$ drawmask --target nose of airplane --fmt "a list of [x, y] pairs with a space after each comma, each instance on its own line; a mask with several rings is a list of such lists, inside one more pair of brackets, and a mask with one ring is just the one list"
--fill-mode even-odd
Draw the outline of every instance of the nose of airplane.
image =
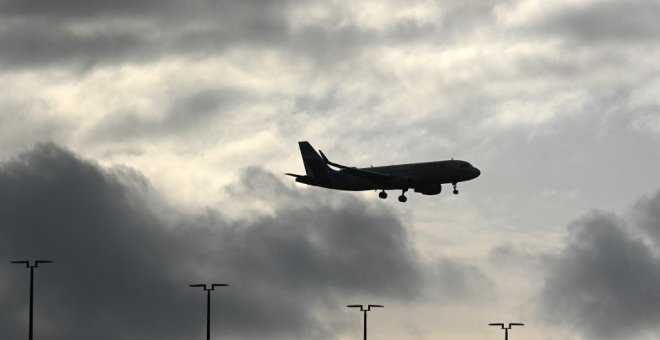
[[478, 168], [474, 167], [473, 168], [473, 176], [474, 176], [473, 178], [479, 177], [481, 173], [481, 172]]

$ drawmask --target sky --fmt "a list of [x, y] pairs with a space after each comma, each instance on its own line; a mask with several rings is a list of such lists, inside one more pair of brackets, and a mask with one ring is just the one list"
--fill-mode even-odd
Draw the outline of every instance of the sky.
[[[385, 304], [369, 314], [369, 336], [376, 339], [496, 339], [504, 336], [490, 322], [525, 322], [511, 332], [511, 338], [535, 340], [660, 339], [660, 125], [660, 4], [657, 0], [365, 1], [160, 0], [0, 0], [0, 260], [0, 338], [21, 338], [27, 331], [28, 271], [8, 261], [47, 258], [56, 262], [36, 268], [35, 337], [54, 339], [191, 339], [205, 336], [205, 292], [187, 285], [204, 282], [230, 283], [212, 293], [213, 339], [355, 339], [361, 337], [362, 315], [348, 304]], [[459, 184], [459, 196], [446, 187], [438, 197], [408, 193], [408, 203], [379, 199], [375, 192], [339, 192], [297, 184], [283, 173], [304, 173], [297, 142], [307, 140], [336, 162], [358, 167], [452, 159], [467, 160], [482, 171], [479, 179]]]

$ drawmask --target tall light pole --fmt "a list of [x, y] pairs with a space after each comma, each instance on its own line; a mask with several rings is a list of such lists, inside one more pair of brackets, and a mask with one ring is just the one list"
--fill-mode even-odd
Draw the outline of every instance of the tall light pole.
[[367, 312], [371, 310], [372, 307], [385, 307], [382, 305], [374, 305], [370, 304], [365, 307], [364, 305], [349, 305], [346, 307], [353, 308], [360, 308], [360, 309], [364, 314], [364, 325], [363, 330], [364, 336], [364, 340], [367, 340]]
[[33, 340], [33, 307], [34, 285], [34, 268], [38, 267], [39, 263], [53, 263], [53, 261], [47, 260], [37, 260], [32, 262], [25, 260], [19, 261], [11, 261], [11, 263], [18, 264], [25, 264], [30, 270], [30, 288], [29, 311], [29, 340]]
[[191, 284], [190, 287], [200, 287], [204, 289], [207, 293], [207, 340], [210, 340], [210, 299], [211, 293], [215, 288], [216, 287], [223, 287], [230, 286], [227, 284], [220, 284], [215, 283], [211, 284]]
[[513, 326], [524, 326], [524, 324], [522, 323], [509, 323], [507, 328], [504, 323], [490, 323], [489, 326], [501, 326], [501, 328], [505, 330], [505, 340], [508, 340], [508, 329], [509, 331], [512, 327]]

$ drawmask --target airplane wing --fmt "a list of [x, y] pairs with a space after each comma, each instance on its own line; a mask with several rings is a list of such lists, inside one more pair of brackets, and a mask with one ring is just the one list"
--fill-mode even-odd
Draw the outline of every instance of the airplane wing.
[[321, 156], [324, 162], [329, 165], [336, 167], [343, 170], [345, 172], [355, 176], [371, 180], [375, 182], [386, 182], [391, 180], [396, 177], [390, 175], [374, 171], [359, 169], [354, 167], [350, 167], [338, 164], [330, 161], [324, 154], [320, 149], [319, 151]]

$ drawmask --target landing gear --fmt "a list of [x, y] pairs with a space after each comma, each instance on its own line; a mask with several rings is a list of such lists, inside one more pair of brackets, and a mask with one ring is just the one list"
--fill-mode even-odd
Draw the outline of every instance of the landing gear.
[[387, 194], [384, 190], [380, 192], [378, 196], [382, 199], [385, 199], [389, 196]]
[[455, 183], [452, 183], [453, 189], [453, 194], [455, 195], [459, 194], [459, 191], [457, 189], [457, 183], [453, 182]]
[[407, 190], [408, 189], [404, 189], [403, 188], [402, 193], [398, 198], [399, 202], [402, 202], [403, 203], [407, 201], [407, 196], [406, 198], [405, 193]]

